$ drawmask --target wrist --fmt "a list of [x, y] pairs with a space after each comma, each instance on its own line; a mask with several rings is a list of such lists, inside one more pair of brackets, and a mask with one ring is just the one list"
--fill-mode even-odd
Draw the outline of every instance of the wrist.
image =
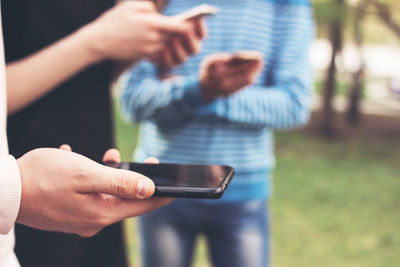
[[200, 86], [201, 95], [203, 99], [204, 100], [208, 102], [209, 102], [213, 101], [216, 97], [214, 91], [210, 85], [210, 83], [205, 79], [201, 79], [199, 84]]
[[188, 76], [183, 79], [182, 80], [183, 84], [181, 85], [184, 89], [184, 102], [190, 105], [190, 107], [195, 108], [201, 106], [205, 104], [208, 104], [208, 102], [203, 96], [201, 86], [198, 77], [194, 76]]
[[95, 64], [107, 59], [103, 43], [104, 43], [100, 36], [92, 25], [88, 24], [83, 27], [76, 32], [74, 38], [78, 47], [80, 48], [87, 59], [89, 64]]

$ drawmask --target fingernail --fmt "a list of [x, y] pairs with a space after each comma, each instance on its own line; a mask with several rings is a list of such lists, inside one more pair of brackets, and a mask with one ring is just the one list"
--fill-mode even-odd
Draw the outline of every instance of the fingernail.
[[153, 184], [149, 179], [145, 178], [142, 178], [138, 180], [137, 185], [137, 193], [139, 197], [143, 198], [150, 197], [152, 192]]

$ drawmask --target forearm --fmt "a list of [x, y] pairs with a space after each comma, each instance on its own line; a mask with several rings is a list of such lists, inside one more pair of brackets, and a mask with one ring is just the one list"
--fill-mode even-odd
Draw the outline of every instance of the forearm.
[[37, 52], [23, 59], [7, 64], [6, 70], [7, 76], [8, 100], [8, 114], [12, 113], [33, 102], [47, 93], [60, 84], [86, 67], [99, 61], [100, 57], [90, 48], [88, 35], [85, 32], [85, 28], [82, 29], [58, 41], [52, 45]]
[[201, 96], [198, 79], [194, 77], [178, 77], [166, 81], [160, 80], [155, 77], [142, 77], [143, 71], [135, 72], [125, 84], [121, 98], [121, 103], [123, 112], [131, 121], [136, 122], [147, 120], [153, 120], [159, 122], [165, 122], [169, 123], [176, 122], [180, 122], [190, 117], [194, 112], [197, 107], [206, 103]]
[[226, 104], [221, 108], [217, 110], [217, 116], [234, 123], [242, 124], [252, 127], [267, 127], [277, 129], [288, 129], [298, 127], [303, 125], [307, 122], [309, 117], [310, 91], [310, 87], [300, 87], [293, 91], [287, 90], [283, 87], [275, 87], [255, 86], [246, 89], [226, 99]]
[[297, 4], [291, 4], [289, 0], [288, 4], [283, 4], [276, 16], [275, 28], [273, 29], [274, 43], [273, 56], [270, 60], [269, 71], [267, 74], [268, 82], [262, 81], [226, 99], [226, 104], [222, 108], [217, 110], [217, 115], [231, 122], [256, 127], [268, 127], [276, 129], [287, 129], [302, 126], [308, 121], [310, 110], [310, 100], [312, 88], [311, 69], [309, 58], [309, 50], [314, 34], [313, 20], [310, 5], [308, 1], [301, 1]]

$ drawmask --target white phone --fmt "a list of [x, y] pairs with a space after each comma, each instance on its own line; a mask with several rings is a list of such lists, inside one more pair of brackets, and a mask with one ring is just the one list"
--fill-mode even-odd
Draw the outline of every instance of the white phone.
[[183, 21], [188, 20], [194, 20], [199, 19], [205, 16], [214, 15], [218, 13], [218, 8], [214, 6], [203, 4], [190, 9], [180, 14], [174, 16], [179, 19]]

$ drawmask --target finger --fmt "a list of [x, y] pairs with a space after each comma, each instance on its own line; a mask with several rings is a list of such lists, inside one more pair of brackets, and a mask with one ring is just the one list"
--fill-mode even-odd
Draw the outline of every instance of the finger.
[[151, 158], [146, 158], [148, 159], [144, 160], [144, 163], [153, 164], [158, 164], [160, 163], [158, 159], [154, 157], [149, 157]]
[[223, 52], [219, 53], [213, 54], [205, 58], [202, 64], [203, 65], [207, 67], [209, 73], [213, 74], [218, 75], [219, 73], [224, 71], [227, 65], [226, 63], [230, 61], [231, 56], [230, 54], [225, 52]]
[[254, 79], [253, 75], [247, 73], [243, 73], [241, 74], [233, 75], [225, 80], [223, 83], [222, 90], [223, 90], [222, 94], [229, 95], [234, 93], [253, 83]]
[[61, 145], [59, 148], [60, 150], [64, 150], [70, 152], [72, 152], [72, 148], [69, 146], [71, 145], [65, 144]]
[[103, 193], [126, 199], [143, 199], [151, 197], [154, 194], [155, 188], [153, 181], [141, 174], [132, 171], [112, 168], [100, 164], [94, 163], [93, 167], [89, 169], [90, 173], [86, 174], [85, 178], [82, 182], [82, 186], [79, 192], [82, 193]]
[[163, 43], [151, 43], [153, 44], [148, 44], [147, 47], [148, 52], [146, 54], [147, 58], [149, 56], [151, 56], [160, 52], [165, 46], [165, 44]]
[[184, 48], [182, 44], [182, 39], [180, 38], [174, 38], [171, 40], [171, 44], [170, 49], [173, 61], [173, 65], [178, 65], [185, 61], [188, 56], [188, 55]]
[[160, 51], [158, 52], [157, 52], [153, 54], [148, 55], [148, 60], [150, 60], [154, 65], [158, 66], [162, 66], [161, 53], [161, 51]]
[[115, 215], [114, 222], [115, 222], [131, 217], [133, 217], [151, 212], [159, 208], [172, 202], [175, 199], [169, 198], [153, 198], [145, 200], [129, 200], [119, 199], [115, 198], [112, 204], [112, 210]]
[[120, 152], [116, 149], [112, 148], [114, 149], [111, 149], [107, 150], [103, 157], [102, 161], [105, 162], [121, 162], [121, 157]]
[[201, 44], [200, 40], [196, 35], [195, 33], [189, 33], [191, 34], [184, 35], [182, 38], [183, 42], [183, 46], [188, 56], [196, 53], [200, 51], [200, 48]]
[[248, 73], [252, 73], [259, 69], [261, 67], [262, 63], [261, 59], [256, 61], [250, 61], [237, 64], [230, 64], [229, 61], [227, 65], [226, 63], [226, 66], [222, 72], [221, 70], [221, 75], [225, 75], [232, 76], [237, 75], [244, 72]]
[[189, 33], [192, 28], [190, 24], [186, 22], [187, 23], [182, 23], [182, 22], [176, 19], [169, 17], [161, 15], [153, 15], [155, 16], [151, 16], [151, 21], [153, 24], [153, 26], [163, 33], [168, 35], [173, 34], [177, 34], [177, 35]]
[[204, 39], [207, 35], [207, 29], [205, 19], [197, 19], [199, 20], [194, 20], [192, 23], [194, 24], [194, 28], [196, 36], [200, 39]]
[[226, 52], [220, 52], [211, 55], [207, 57], [207, 60], [213, 62], [221, 62], [226, 63], [230, 60], [231, 56], [232, 55]]
[[[174, 63], [173, 57], [172, 56], [170, 46], [166, 47], [161, 51], [161, 58], [163, 66], [164, 67], [169, 69], [173, 67]], [[169, 45], [173, 45], [170, 43], [169, 41]]]

